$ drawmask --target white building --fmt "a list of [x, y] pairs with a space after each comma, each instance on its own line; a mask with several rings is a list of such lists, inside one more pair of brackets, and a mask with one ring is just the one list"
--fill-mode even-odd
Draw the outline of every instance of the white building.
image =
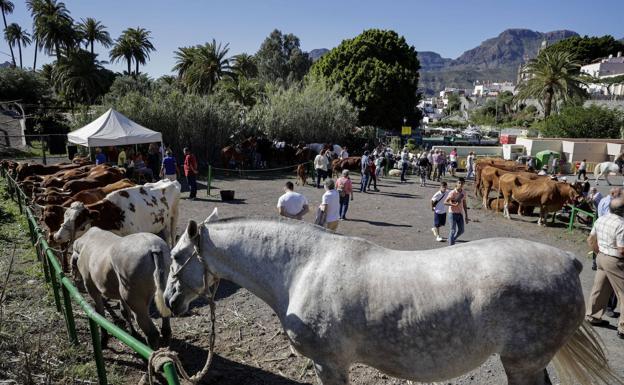
[[476, 84], [473, 91], [471, 95], [478, 97], [492, 96], [496, 96], [501, 93], [507, 91], [514, 93], [515, 91], [515, 85], [511, 82], [486, 82], [488, 83]]
[[[606, 79], [618, 76], [624, 75], [624, 57], [622, 56], [622, 52], [618, 52], [616, 57], [610, 56], [599, 61], [581, 67], [581, 72], [593, 77], [601, 79]], [[591, 83], [587, 86], [589, 94], [614, 95], [624, 95], [624, 82], [616, 84], [610, 85], [609, 90], [604, 83], [596, 83]]]

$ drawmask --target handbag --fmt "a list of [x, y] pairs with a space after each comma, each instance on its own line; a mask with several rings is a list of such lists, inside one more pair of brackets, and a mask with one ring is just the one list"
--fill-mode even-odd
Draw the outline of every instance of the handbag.
[[325, 211], [321, 210], [321, 209], [319, 206], [317, 209], [314, 223], [317, 225], [321, 226], [325, 226], [326, 221], [326, 217], [327, 215]]

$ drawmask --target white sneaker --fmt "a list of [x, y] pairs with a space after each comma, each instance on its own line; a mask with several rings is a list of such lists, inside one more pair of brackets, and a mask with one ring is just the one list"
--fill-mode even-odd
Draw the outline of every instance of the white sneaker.
[[444, 240], [441, 236], [437, 236], [436, 241], [441, 242], [445, 241]]

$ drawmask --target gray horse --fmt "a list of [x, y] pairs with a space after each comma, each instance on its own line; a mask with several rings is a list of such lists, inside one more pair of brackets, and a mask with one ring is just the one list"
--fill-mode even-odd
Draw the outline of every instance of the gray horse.
[[498, 238], [482, 240], [437, 250], [417, 251], [399, 251], [387, 249], [360, 238], [336, 235], [315, 226], [296, 221], [239, 219], [216, 221], [216, 210], [201, 226], [192, 220], [172, 252], [172, 265], [165, 292], [165, 301], [175, 315], [186, 312], [191, 301], [206, 291], [213, 275], [239, 284], [266, 302], [277, 315], [294, 349], [312, 360], [322, 385], [343, 385], [348, 383], [348, 368], [355, 363], [363, 363], [393, 376], [421, 382], [443, 381], [463, 374], [479, 366], [493, 354], [499, 354], [510, 385], [537, 385], [550, 384], [546, 367], [553, 358], [563, 384], [622, 383], [607, 366], [604, 354], [590, 327], [583, 323], [584, 302], [579, 275], [583, 265], [572, 255], [554, 247], [519, 239]]
[[[165, 306], [163, 296], [166, 274], [170, 267], [170, 249], [164, 240], [151, 233], [139, 233], [122, 237], [92, 226], [85, 234], [75, 241], [72, 258], [72, 271], [81, 277], [89, 294], [95, 302], [96, 311], [104, 317], [104, 299], [120, 300], [123, 315], [132, 334], [136, 334], [132, 321], [132, 315], [146, 336], [150, 345], [155, 349], [161, 346], [160, 334], [149, 316], [149, 306], [153, 298], [162, 318], [162, 332], [164, 344], [168, 344], [171, 334], [169, 317], [171, 316], [169, 309]], [[108, 339], [108, 332], [102, 328], [102, 346], [106, 346]]]

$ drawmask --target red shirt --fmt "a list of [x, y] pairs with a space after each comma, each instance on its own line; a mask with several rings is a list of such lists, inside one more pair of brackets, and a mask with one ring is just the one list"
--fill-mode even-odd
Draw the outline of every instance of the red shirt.
[[189, 154], [185, 156], [184, 163], [184, 172], [186, 176], [192, 175], [196, 175], [197, 165], [197, 161], [194, 155], [193, 154]]

